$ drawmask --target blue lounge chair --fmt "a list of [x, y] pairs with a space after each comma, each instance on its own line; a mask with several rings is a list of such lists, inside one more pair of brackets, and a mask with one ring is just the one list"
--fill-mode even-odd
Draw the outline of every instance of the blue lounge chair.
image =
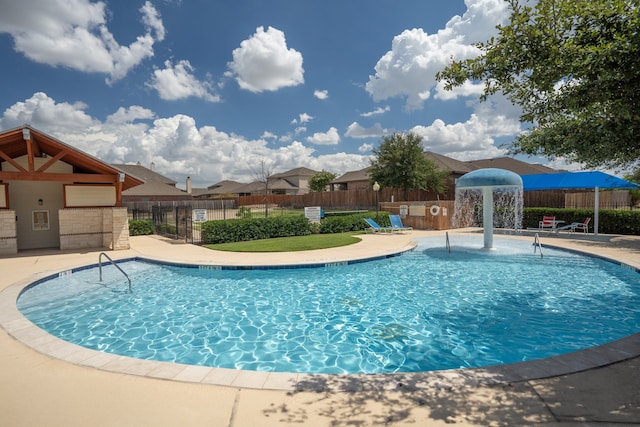
[[369, 228], [365, 230], [369, 232], [378, 233], [391, 232], [393, 228], [389, 227], [382, 227], [378, 224], [371, 218], [364, 218], [364, 220], [369, 226]]
[[401, 219], [400, 215], [389, 215], [389, 217], [393, 231], [411, 231], [413, 227], [404, 226]]

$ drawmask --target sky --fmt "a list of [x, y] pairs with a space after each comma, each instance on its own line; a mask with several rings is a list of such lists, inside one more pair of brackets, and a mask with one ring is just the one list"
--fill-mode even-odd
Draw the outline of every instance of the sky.
[[[233, 0], [109, 0], [0, 0], [0, 132], [27, 124], [108, 163], [154, 165], [155, 171], [176, 181], [182, 189], [188, 175], [196, 187], [207, 187], [225, 179], [251, 183], [263, 166], [276, 174], [300, 167], [340, 174], [369, 166], [373, 150], [392, 132], [414, 132], [423, 138], [424, 149], [464, 161], [506, 156], [505, 146], [525, 129], [518, 119], [521, 111], [499, 95], [479, 103], [482, 86], [471, 82], [453, 91], [444, 91], [434, 76], [454, 59], [466, 59], [479, 55], [475, 44], [496, 35], [496, 25], [506, 23], [509, 11], [505, 0]], [[558, 167], [545, 159], [519, 159]]]

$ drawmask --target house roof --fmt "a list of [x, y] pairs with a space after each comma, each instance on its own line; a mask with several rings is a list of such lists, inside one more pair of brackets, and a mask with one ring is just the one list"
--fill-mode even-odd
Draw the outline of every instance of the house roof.
[[[141, 185], [143, 181], [114, 166], [108, 164], [28, 125], [5, 131], [0, 133], [0, 157], [14, 166], [19, 172], [0, 171], [0, 180], [25, 180], [38, 181], [43, 180], [79, 183], [90, 183], [115, 184], [122, 181], [122, 189], [126, 190]], [[73, 174], [46, 173], [46, 170], [58, 160], [73, 166]], [[34, 169], [34, 157], [51, 158], [37, 170]], [[12, 159], [28, 156], [29, 167], [25, 169]]]
[[470, 172], [476, 168], [466, 162], [459, 161], [455, 159], [439, 154], [432, 152], [425, 152], [425, 157], [430, 160], [434, 163], [444, 172], [449, 172], [457, 174], [464, 174]]
[[356, 181], [367, 181], [371, 179], [368, 173], [370, 167], [356, 171], [351, 171], [347, 172], [339, 177], [335, 178], [334, 180], [330, 181], [330, 184], [338, 184]]
[[112, 165], [142, 180], [143, 184], [123, 192], [123, 196], [169, 196], [182, 199], [191, 197], [193, 196], [175, 187], [176, 181], [157, 173], [154, 171], [138, 164], [135, 165], [127, 164]]
[[476, 160], [465, 162], [470, 165], [475, 169], [486, 168], [495, 168], [508, 170], [518, 174], [519, 175], [542, 174], [557, 173], [561, 171], [544, 166], [540, 164], [533, 164], [508, 157], [498, 157], [500, 158]]
[[154, 181], [157, 182], [161, 182], [165, 184], [175, 186], [177, 182], [169, 178], [157, 173], [153, 170], [145, 167], [139, 164], [131, 165], [133, 164], [114, 164], [113, 166], [118, 168], [128, 173], [141, 179], [146, 182]]
[[278, 179], [283, 178], [295, 176], [313, 176], [318, 172], [305, 167], [300, 167], [298, 168], [292, 169], [288, 171], [271, 175], [269, 179], [274, 178]]
[[209, 192], [215, 194], [221, 194], [234, 193], [238, 192], [236, 190], [241, 187], [247, 185], [245, 184], [234, 181], [228, 180], [224, 180], [212, 185], [206, 188], [211, 191]]
[[191, 195], [180, 189], [170, 185], [168, 185], [160, 181], [149, 180], [142, 185], [123, 191], [123, 196], [171, 196], [180, 199], [191, 198]]
[[274, 190], [291, 190], [299, 188], [288, 181], [284, 179], [277, 179], [269, 182], [269, 189]]

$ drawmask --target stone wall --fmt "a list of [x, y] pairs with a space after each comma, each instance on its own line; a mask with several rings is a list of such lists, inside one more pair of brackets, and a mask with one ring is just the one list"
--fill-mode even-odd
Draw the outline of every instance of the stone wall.
[[127, 209], [122, 207], [114, 208], [91, 208], [63, 209], [59, 211], [60, 237], [60, 250], [98, 248], [117, 250], [129, 249], [129, 235]]
[[6, 209], [2, 209], [0, 212], [0, 255], [9, 255], [18, 253], [17, 244], [16, 219], [16, 213], [14, 210]]

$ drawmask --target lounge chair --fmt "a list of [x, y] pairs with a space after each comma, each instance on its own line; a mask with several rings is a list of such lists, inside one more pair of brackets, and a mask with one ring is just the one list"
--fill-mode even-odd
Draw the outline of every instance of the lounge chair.
[[391, 224], [391, 228], [395, 231], [411, 231], [413, 227], [404, 226], [401, 219], [400, 215], [389, 215], [390, 222]]
[[556, 221], [555, 216], [543, 216], [543, 220], [539, 222], [539, 229], [541, 230], [550, 229], [548, 230], [553, 230], [555, 229], [557, 224]]
[[588, 233], [589, 225], [591, 219], [592, 218], [588, 217], [582, 223], [576, 222], [572, 223], [571, 226], [571, 231], [574, 232], [577, 230], [583, 230], [584, 233]]
[[389, 232], [393, 231], [391, 227], [382, 227], [378, 224], [371, 218], [364, 218], [364, 220], [369, 226], [369, 228], [365, 231], [376, 233], [380, 233]]

